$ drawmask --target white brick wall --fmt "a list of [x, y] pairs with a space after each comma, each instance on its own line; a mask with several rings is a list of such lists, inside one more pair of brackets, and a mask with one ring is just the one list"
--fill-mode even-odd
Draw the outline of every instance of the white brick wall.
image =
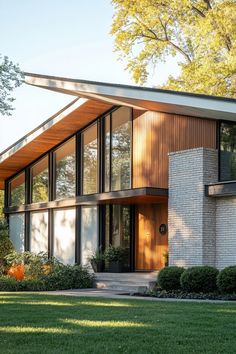
[[216, 267], [220, 269], [230, 265], [236, 265], [236, 197], [225, 197], [223, 198], [217, 198], [216, 201], [216, 263]]
[[217, 150], [198, 148], [189, 150], [171, 153], [169, 157], [169, 198], [168, 213], [169, 235], [169, 255], [170, 265], [181, 265], [186, 267], [205, 264], [211, 265], [215, 265], [215, 199], [205, 197], [205, 184], [216, 182], [218, 177], [217, 166]]

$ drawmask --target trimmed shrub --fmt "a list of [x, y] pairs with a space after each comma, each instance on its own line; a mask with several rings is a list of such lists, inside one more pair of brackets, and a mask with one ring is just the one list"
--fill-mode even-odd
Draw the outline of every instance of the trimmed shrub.
[[217, 281], [217, 285], [219, 289], [222, 293], [230, 293], [228, 294], [236, 293], [236, 266], [229, 266], [224, 269], [218, 274]]
[[54, 271], [48, 275], [40, 278], [44, 280], [46, 289], [49, 290], [57, 290], [70, 289], [89, 288], [93, 286], [93, 274], [89, 273], [88, 269], [83, 267], [79, 265], [60, 265], [55, 267]]
[[162, 289], [168, 291], [175, 290], [179, 290], [181, 287], [180, 282], [180, 278], [183, 272], [184, 272], [184, 268], [175, 266], [172, 266], [164, 268], [159, 272], [158, 277], [158, 283]]
[[0, 279], [0, 291], [18, 291], [18, 282], [15, 278], [7, 276], [1, 276]]
[[208, 293], [217, 290], [217, 283], [216, 285], [217, 276], [219, 272], [216, 268], [209, 266], [195, 266], [185, 270], [181, 276], [180, 281], [181, 286], [184, 291], [188, 292], [192, 292], [199, 293], [199, 292]]

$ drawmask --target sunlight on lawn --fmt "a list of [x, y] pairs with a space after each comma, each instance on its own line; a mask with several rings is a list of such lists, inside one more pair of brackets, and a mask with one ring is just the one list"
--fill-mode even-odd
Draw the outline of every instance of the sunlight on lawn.
[[[75, 304], [59, 302], [47, 301], [17, 301], [17, 304], [26, 305], [43, 305], [60, 306], [66, 306], [64, 307], [72, 306], [76, 306]], [[14, 301], [0, 300], [0, 304], [16, 304], [16, 302]]]
[[42, 327], [28, 327], [10, 326], [3, 326], [5, 327], [0, 327], [0, 334], [1, 332], [8, 333], [50, 333], [57, 334], [55, 333], [64, 334], [71, 334], [76, 333], [72, 330], [71, 330], [63, 328], [49, 327], [46, 328]]
[[62, 321], [64, 323], [72, 324], [84, 327], [111, 327], [115, 328], [134, 327], [150, 327], [149, 325], [141, 323], [126, 321], [95, 321], [87, 320], [67, 319], [62, 319], [59, 321]]
[[87, 301], [81, 301], [80, 304], [83, 305], [97, 306], [102, 307], [134, 307], [130, 304], [123, 303], [111, 302], [103, 302]]

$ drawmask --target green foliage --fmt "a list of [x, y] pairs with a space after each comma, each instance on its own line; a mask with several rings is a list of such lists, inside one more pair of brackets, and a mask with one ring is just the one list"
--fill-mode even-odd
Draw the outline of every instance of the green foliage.
[[124, 261], [124, 259], [126, 255], [126, 250], [122, 247], [117, 247], [110, 245], [111, 246], [107, 247], [104, 253], [105, 260], [109, 262], [120, 262]]
[[217, 290], [216, 279], [217, 281], [217, 276], [219, 272], [216, 268], [208, 266], [197, 266], [186, 269], [181, 276], [180, 281], [181, 286], [184, 291], [189, 292], [194, 292], [198, 293], [199, 292], [208, 293]]
[[236, 293], [236, 266], [231, 266], [227, 267], [221, 271], [220, 272], [217, 278], [217, 284], [220, 291], [224, 293]]
[[4, 206], [4, 191], [2, 190], [0, 190], [0, 219], [4, 218], [3, 210]]
[[79, 265], [60, 265], [55, 267], [54, 271], [47, 276], [45, 276], [41, 279], [43, 279], [45, 284], [45, 288], [48, 290], [57, 290], [70, 289], [89, 288], [93, 286], [93, 277], [86, 268]]
[[236, 0], [141, 0], [137, 1], [129, 0], [111, 0], [114, 7], [114, 15], [111, 33], [115, 38], [115, 49], [120, 53], [121, 58], [125, 57], [127, 61], [127, 68], [132, 74], [135, 81], [141, 84], [146, 82], [151, 68], [160, 62], [164, 62], [168, 56], [176, 57], [181, 71], [180, 77], [171, 77], [163, 87], [167, 89], [232, 97], [236, 97]]
[[92, 287], [93, 283], [93, 276], [89, 273], [88, 269], [78, 265], [71, 266], [69, 265], [64, 265], [54, 258], [48, 258], [46, 253], [41, 253], [37, 255], [29, 252], [17, 253], [18, 252], [13, 252], [5, 257], [8, 265], [25, 264], [25, 279], [18, 281], [8, 276], [2, 276], [0, 279], [0, 291], [30, 291], [53, 290], [57, 290], [77, 288], [85, 288]]
[[9, 60], [10, 59], [6, 56], [2, 57], [0, 54], [0, 114], [5, 115], [11, 115], [12, 109], [13, 111], [12, 103], [14, 99], [11, 95], [12, 90], [17, 87], [20, 86], [23, 81], [23, 74], [20, 70], [18, 65], [13, 64], [13, 62]]
[[4, 272], [6, 263], [5, 260], [5, 256], [9, 254], [9, 253], [13, 251], [13, 246], [11, 241], [9, 238], [9, 232], [8, 225], [5, 219], [0, 219], [0, 274]]
[[184, 271], [184, 268], [175, 266], [172, 266], [168, 267], [162, 268], [158, 275], [158, 283], [162, 289], [167, 291], [178, 290], [181, 288], [180, 282], [180, 278]]

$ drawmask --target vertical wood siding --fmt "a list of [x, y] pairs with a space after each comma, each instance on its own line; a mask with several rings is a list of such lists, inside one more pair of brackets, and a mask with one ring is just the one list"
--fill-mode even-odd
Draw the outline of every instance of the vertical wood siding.
[[168, 153], [171, 152], [195, 148], [199, 147], [216, 148], [216, 121], [212, 120], [178, 115], [149, 111], [144, 113], [134, 109], [133, 132], [133, 187], [153, 187], [168, 188]]

